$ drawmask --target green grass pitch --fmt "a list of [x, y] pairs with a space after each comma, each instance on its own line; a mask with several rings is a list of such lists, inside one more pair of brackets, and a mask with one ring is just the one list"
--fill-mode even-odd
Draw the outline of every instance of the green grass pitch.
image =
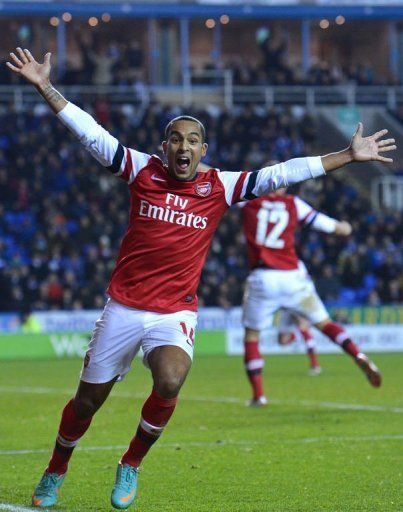
[[[381, 389], [373, 389], [349, 358], [341, 355], [321, 356], [324, 373], [317, 377], [308, 377], [306, 357], [300, 356], [274, 356], [266, 359], [265, 376], [270, 405], [263, 409], [246, 408], [244, 402], [250, 396], [240, 357], [202, 356], [196, 358], [175, 413], [162, 437], [144, 461], [139, 479], [139, 498], [129, 510], [145, 512], [246, 512], [329, 511], [334, 512], [403, 511], [403, 392], [403, 354], [377, 354], [373, 358], [382, 370], [384, 383]], [[75, 387], [81, 361], [0, 362], [0, 510], [22, 510], [30, 505], [30, 496], [48, 460], [56, 432], [61, 410]], [[116, 385], [113, 393], [96, 417], [73, 457], [56, 510], [68, 512], [110, 511], [109, 498], [117, 462], [137, 426], [141, 406], [150, 389], [150, 376], [137, 359], [125, 381]]]

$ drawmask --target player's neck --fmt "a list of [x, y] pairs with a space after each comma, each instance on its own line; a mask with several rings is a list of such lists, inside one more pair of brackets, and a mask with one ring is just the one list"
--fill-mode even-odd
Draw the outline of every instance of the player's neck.
[[171, 179], [181, 183], [192, 182], [196, 180], [198, 176], [199, 172], [195, 172], [192, 176], [183, 178], [179, 177], [173, 173], [172, 174], [169, 170], [169, 168], [167, 168], [167, 173], [168, 175]]

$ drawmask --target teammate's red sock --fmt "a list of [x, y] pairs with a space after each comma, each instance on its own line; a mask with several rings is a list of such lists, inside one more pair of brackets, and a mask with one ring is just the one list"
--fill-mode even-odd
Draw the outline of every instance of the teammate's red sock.
[[121, 464], [128, 464], [137, 468], [151, 447], [158, 439], [162, 433], [165, 426], [168, 422], [174, 411], [177, 401], [177, 397], [169, 399], [161, 397], [154, 389], [144, 404], [142, 409], [140, 422], [136, 434], [132, 440], [127, 450], [122, 457]]
[[359, 349], [351, 339], [349, 335], [346, 331], [341, 325], [334, 322], [330, 322], [326, 324], [322, 331], [325, 335], [329, 337], [332, 341], [341, 346], [344, 351], [351, 356], [355, 358], [360, 351]]
[[54, 473], [63, 474], [67, 471], [69, 461], [73, 452], [74, 448], [81, 437], [82, 437], [89, 427], [92, 419], [92, 417], [83, 420], [77, 417], [74, 407], [74, 399], [71, 399], [64, 408], [54, 449], [46, 471]]
[[250, 341], [244, 341], [244, 363], [246, 372], [251, 385], [253, 390], [253, 398], [257, 399], [264, 395], [263, 384], [263, 379], [262, 370], [264, 365], [264, 361], [262, 358], [260, 353], [258, 340], [254, 340]]
[[308, 359], [309, 357], [311, 367], [314, 368], [319, 367], [319, 363], [317, 359], [315, 348], [315, 345], [312, 333], [310, 329], [308, 328], [299, 328], [300, 332], [305, 342], [307, 349]]

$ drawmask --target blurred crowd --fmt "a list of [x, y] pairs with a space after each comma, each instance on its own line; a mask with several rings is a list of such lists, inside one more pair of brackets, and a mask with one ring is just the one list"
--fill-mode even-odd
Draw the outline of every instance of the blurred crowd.
[[[293, 85], [326, 86], [353, 83], [362, 86], [380, 84], [379, 77], [375, 77], [374, 71], [369, 63], [350, 64], [345, 67], [335, 63], [331, 64], [325, 60], [315, 59], [307, 71], [303, 72], [300, 66], [295, 66], [290, 59], [286, 38], [272, 38], [268, 37], [261, 40], [259, 45], [261, 53], [261, 58], [258, 64], [254, 66], [245, 66], [243, 62], [235, 62], [231, 65], [234, 75], [234, 82], [238, 85]], [[382, 77], [382, 83], [390, 83], [390, 79]]]
[[[94, 37], [89, 33], [84, 31], [76, 36], [69, 45], [64, 66], [62, 76], [58, 76], [57, 80], [58, 84], [69, 85], [124, 86], [132, 86], [139, 83], [144, 84], [146, 80], [146, 73], [143, 50], [138, 40], [134, 38], [117, 39], [112, 37], [106, 40], [100, 37]], [[0, 74], [0, 83], [5, 85], [25, 82], [9, 72]], [[57, 52], [53, 52], [52, 62], [58, 71], [57, 58]]]
[[[0, 311], [27, 312], [31, 310], [100, 308], [104, 305], [106, 287], [117, 253], [119, 242], [126, 229], [128, 214], [128, 192], [125, 184], [102, 169], [67, 131], [54, 115], [43, 109], [22, 113], [10, 110], [0, 116], [0, 290]], [[375, 214], [356, 190], [332, 178], [304, 184], [300, 192], [312, 205], [337, 218], [349, 220], [353, 225], [353, 235], [345, 240], [305, 230], [300, 234], [299, 252], [312, 273], [321, 296], [331, 305], [396, 303], [403, 300], [403, 280], [399, 271], [402, 261], [402, 214], [386, 212]], [[302, 108], [264, 110], [260, 107], [249, 106], [232, 112], [211, 107], [202, 111], [192, 110], [206, 125], [209, 145], [208, 164], [232, 171], [260, 168], [269, 159], [283, 160], [312, 153], [316, 136], [314, 122]], [[220, 224], [203, 272], [199, 293], [201, 305], [228, 307], [241, 304], [243, 284], [248, 272], [238, 209], [231, 209]], [[84, 105], [110, 131], [125, 145], [153, 154], [159, 147], [165, 124], [182, 110], [151, 103], [144, 111], [136, 111], [128, 107], [113, 111], [106, 100], [100, 97], [92, 106]]]
[[228, 59], [221, 63], [217, 61], [206, 63], [200, 73], [195, 73], [194, 83], [207, 84], [220, 83], [216, 73], [221, 69], [231, 70], [234, 84], [238, 86], [264, 86], [268, 85], [281, 86], [332, 86], [352, 83], [360, 86], [383, 85], [397, 85], [401, 82], [395, 77], [383, 74], [378, 76], [369, 62], [350, 63], [345, 65], [338, 63], [331, 63], [321, 58], [311, 58], [312, 62], [308, 70], [304, 71], [300, 62], [295, 63], [295, 56], [290, 55], [286, 37], [265, 37], [258, 44], [257, 52], [254, 52], [254, 56], [259, 55], [257, 60], [246, 60], [240, 56]]
[[[386, 73], [376, 74], [369, 58], [356, 62], [349, 59], [328, 61], [317, 56], [312, 56], [310, 69], [303, 71], [300, 57], [290, 52], [287, 34], [272, 35], [263, 28], [257, 31], [257, 39], [249, 51], [248, 59], [240, 53], [236, 58], [234, 52], [224, 55], [219, 59], [210, 59], [207, 53], [203, 58], [203, 62], [200, 66], [192, 67], [194, 84], [212, 85], [222, 83], [222, 70], [231, 70], [235, 86], [275, 85], [293, 85], [326, 86], [353, 83], [361, 86], [372, 85], [397, 85], [400, 81]], [[140, 33], [127, 37], [126, 33], [132, 28], [120, 26], [120, 31], [107, 31], [106, 27], [94, 32], [84, 25], [80, 28], [69, 29], [66, 50], [66, 61], [63, 65], [63, 74], [58, 73], [58, 83], [66, 85], [126, 86], [135, 85], [146, 85], [149, 81], [150, 76], [148, 52]], [[17, 44], [38, 48], [38, 39], [31, 32], [29, 24], [14, 27], [11, 48]], [[183, 78], [179, 60], [172, 59], [170, 73], [163, 73], [161, 64], [160, 74], [164, 75], [168, 85], [181, 84]], [[21, 82], [18, 78], [8, 73], [1, 73], [0, 84], [12, 84]], [[53, 61], [59, 71], [57, 60], [58, 56], [56, 43], [50, 37], [46, 47], [53, 52]], [[190, 61], [200, 61], [200, 55]]]
[[66, 71], [61, 80], [65, 85], [87, 84], [98, 85], [113, 85], [117, 86], [128, 85], [134, 85], [139, 81], [143, 81], [145, 76], [143, 57], [143, 52], [138, 41], [134, 39], [127, 41], [120, 41], [112, 39], [106, 43], [102, 38], [95, 42], [87, 33], [86, 37], [81, 36], [78, 40], [77, 44], [76, 51], [68, 54], [69, 58], [66, 64]]

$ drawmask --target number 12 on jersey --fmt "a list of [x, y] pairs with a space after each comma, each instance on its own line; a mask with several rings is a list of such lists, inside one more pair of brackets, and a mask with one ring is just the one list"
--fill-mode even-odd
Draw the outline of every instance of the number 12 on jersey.
[[[289, 213], [285, 208], [285, 204], [281, 202], [271, 202], [263, 201], [260, 209], [257, 215], [257, 221], [256, 240], [257, 244], [274, 249], [280, 249], [284, 248], [285, 242], [280, 238], [287, 227], [289, 220]], [[270, 224], [272, 227], [268, 228]]]

